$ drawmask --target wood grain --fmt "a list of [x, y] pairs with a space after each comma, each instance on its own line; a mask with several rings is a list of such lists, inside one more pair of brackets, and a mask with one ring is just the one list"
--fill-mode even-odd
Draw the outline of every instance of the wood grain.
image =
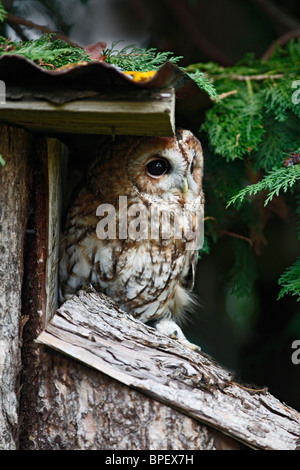
[[8, 101], [1, 105], [0, 121], [19, 125], [29, 130], [48, 133], [96, 134], [135, 135], [142, 135], [173, 136], [175, 131], [175, 93], [173, 88], [162, 92], [152, 92], [152, 97], [147, 100], [140, 100], [138, 95], [129, 101], [124, 98], [118, 100], [115, 96], [113, 100], [76, 100], [61, 104], [56, 104], [43, 100]]
[[21, 298], [24, 267], [24, 244], [29, 198], [29, 151], [31, 139], [27, 132], [22, 129], [16, 129], [4, 126], [0, 128], [0, 153], [5, 164], [4, 166], [0, 165], [0, 296], [0, 449], [16, 449], [18, 422], [18, 401], [19, 377], [21, 366], [21, 335], [24, 324], [21, 320], [22, 306]]
[[294, 450], [299, 446], [300, 428], [300, 417], [297, 411], [285, 405], [265, 390], [254, 390], [245, 385], [236, 383], [233, 374], [222, 367], [205, 354], [199, 354], [184, 347], [174, 340], [170, 339], [122, 312], [112, 300], [98, 293], [82, 291], [62, 305], [46, 328], [37, 338], [37, 342], [51, 347], [107, 375], [128, 386], [170, 406], [184, 414], [212, 427], [252, 448], [276, 450]]

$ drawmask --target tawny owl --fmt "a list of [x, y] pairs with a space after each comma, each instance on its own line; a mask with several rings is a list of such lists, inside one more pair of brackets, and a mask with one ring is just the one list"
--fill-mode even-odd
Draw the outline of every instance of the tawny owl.
[[60, 297], [63, 302], [83, 286], [89, 285], [113, 298], [122, 309], [144, 322], [149, 322], [159, 330], [178, 340], [192, 349], [197, 348], [186, 340], [181, 329], [177, 324], [193, 301], [190, 293], [197, 261], [203, 204], [202, 182], [203, 168], [203, 156], [200, 142], [189, 130], [177, 130], [175, 137], [157, 137], [127, 138], [120, 143], [112, 142], [104, 148], [89, 168], [84, 183], [68, 213], [64, 232], [61, 243], [60, 278]]

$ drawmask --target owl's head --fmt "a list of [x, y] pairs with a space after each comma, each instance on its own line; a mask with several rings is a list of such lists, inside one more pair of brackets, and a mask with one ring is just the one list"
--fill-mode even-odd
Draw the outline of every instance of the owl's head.
[[168, 200], [174, 198], [198, 197], [202, 192], [203, 156], [200, 141], [189, 131], [179, 129], [174, 137], [156, 137], [130, 138], [120, 144], [111, 143], [111, 148], [107, 148], [105, 156], [100, 156], [91, 166], [88, 173], [88, 183], [91, 190], [96, 194], [102, 195], [107, 200], [123, 195], [129, 196], [136, 194], [143, 198], [160, 199]]

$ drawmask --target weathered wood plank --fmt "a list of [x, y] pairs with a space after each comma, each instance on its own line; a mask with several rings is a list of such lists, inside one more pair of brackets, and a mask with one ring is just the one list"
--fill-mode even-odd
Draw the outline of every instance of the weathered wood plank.
[[81, 292], [61, 306], [45, 330], [39, 336], [36, 342], [49, 346], [106, 374], [123, 383], [192, 417], [253, 448], [278, 450], [283, 449], [295, 450], [299, 445], [300, 431], [300, 416], [295, 410], [283, 404], [265, 390], [255, 391], [236, 383], [233, 375], [205, 355], [197, 353], [188, 349], [120, 311], [114, 302], [101, 294]]
[[175, 94], [174, 89], [156, 93], [156, 97], [147, 101], [138, 99], [129, 101], [125, 100], [77, 100], [62, 104], [55, 104], [44, 100], [8, 101], [0, 107], [0, 121], [19, 125], [32, 131], [59, 133], [101, 134], [130, 135], [147, 135], [170, 136], [174, 134], [175, 128]]
[[5, 166], [0, 165], [0, 449], [15, 449], [17, 445], [17, 438], [19, 422], [18, 415], [18, 400], [19, 378], [21, 366], [21, 337], [24, 320], [21, 316], [22, 310], [21, 298], [24, 267], [24, 244], [29, 196], [29, 167], [28, 158], [31, 141], [30, 136], [26, 131], [4, 126], [0, 126], [0, 153], [5, 163]]
[[66, 148], [59, 140], [42, 136], [32, 136], [33, 145], [30, 154], [30, 163], [31, 185], [27, 234], [25, 246], [25, 270], [22, 289], [22, 312], [27, 321], [22, 334], [22, 359], [20, 401], [18, 410], [20, 423], [18, 430], [18, 443], [22, 446], [24, 439], [24, 435], [29, 436], [36, 417], [36, 397], [40, 386], [43, 356], [41, 351], [34, 342], [37, 335], [46, 325], [57, 307], [57, 271], [60, 207], [61, 195], [61, 169], [65, 155]]
[[48, 228], [47, 253], [45, 286], [46, 292], [46, 305], [45, 322], [47, 323], [56, 311], [58, 304], [58, 272], [59, 246], [61, 222], [62, 206], [62, 170], [66, 162], [68, 151], [64, 144], [57, 139], [53, 138], [46, 138], [48, 169], [48, 212], [47, 210], [48, 222], [47, 224]]

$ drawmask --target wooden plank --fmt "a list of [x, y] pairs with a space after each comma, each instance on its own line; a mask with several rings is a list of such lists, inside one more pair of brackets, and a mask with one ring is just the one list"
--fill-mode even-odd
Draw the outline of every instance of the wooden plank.
[[175, 127], [175, 91], [171, 89], [163, 92], [157, 92], [154, 98], [148, 101], [130, 100], [77, 100], [62, 104], [55, 104], [44, 100], [20, 101], [8, 101], [0, 107], [0, 121], [19, 125], [27, 129], [40, 132], [94, 134], [139, 135], [148, 135], [169, 136], [174, 135]]
[[44, 331], [37, 337], [37, 342], [51, 347], [115, 379], [192, 417], [253, 448], [277, 450], [294, 450], [299, 446], [300, 428], [300, 416], [296, 411], [282, 403], [265, 390], [255, 390], [235, 382], [233, 375], [204, 354], [194, 352], [122, 312], [112, 300], [98, 293], [81, 292], [62, 305]]
[[62, 206], [62, 169], [66, 162], [68, 150], [66, 146], [56, 138], [46, 138], [48, 166], [48, 209], [47, 213], [48, 217], [48, 230], [47, 251], [46, 272], [45, 281], [46, 301], [45, 324], [47, 324], [55, 312], [58, 306], [58, 272], [59, 246], [61, 222]]
[[4, 167], [0, 165], [0, 298], [0, 450], [14, 450], [17, 446], [19, 424], [18, 407], [18, 393], [21, 368], [21, 344], [23, 327], [27, 320], [26, 316], [22, 316], [22, 287], [24, 272], [24, 246], [30, 194], [29, 150], [31, 145], [31, 136], [22, 129], [0, 126], [0, 153], [5, 163]]
[[[43, 356], [40, 350], [34, 342], [37, 335], [45, 326], [57, 307], [57, 247], [59, 217], [60, 193], [60, 174], [65, 148], [63, 144], [57, 139], [31, 135], [32, 145], [29, 151], [22, 149], [22, 160], [30, 156], [30, 204], [28, 213], [27, 234], [25, 248], [25, 273], [22, 286], [22, 315], [27, 321], [19, 341], [22, 342], [22, 355], [21, 384], [18, 408], [19, 417], [18, 438], [18, 446], [22, 446], [24, 441], [28, 441], [28, 435], [36, 419], [36, 401], [42, 370]], [[17, 328], [13, 328], [16, 337]], [[17, 130], [25, 132], [22, 128]]]

